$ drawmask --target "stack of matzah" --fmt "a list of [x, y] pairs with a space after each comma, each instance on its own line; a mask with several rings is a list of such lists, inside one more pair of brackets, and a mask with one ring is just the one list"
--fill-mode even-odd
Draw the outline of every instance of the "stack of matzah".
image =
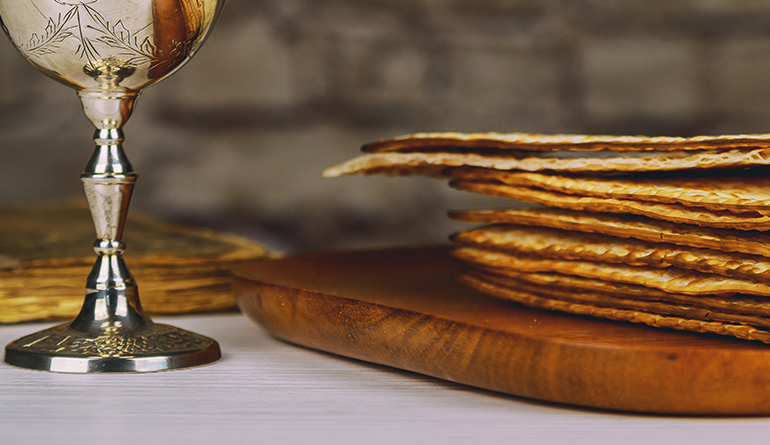
[[770, 134], [687, 138], [500, 134], [418, 134], [366, 145], [363, 150], [370, 153], [328, 170], [326, 176], [363, 173], [444, 175], [455, 178], [450, 185], [463, 190], [539, 204], [541, 208], [452, 212], [453, 218], [487, 225], [452, 236], [461, 246], [453, 253], [472, 267], [458, 280], [486, 293], [533, 307], [698, 332], [722, 334], [770, 343], [770, 233], [770, 201], [770, 141]]

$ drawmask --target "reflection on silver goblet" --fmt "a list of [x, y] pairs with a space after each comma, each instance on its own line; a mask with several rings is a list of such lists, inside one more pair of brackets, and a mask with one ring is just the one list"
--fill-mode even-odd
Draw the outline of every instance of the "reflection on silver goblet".
[[208, 35], [225, 0], [0, 0], [0, 24], [22, 55], [44, 74], [76, 90], [86, 115], [96, 128], [94, 139], [96, 148], [81, 177], [96, 228], [97, 240], [94, 245], [98, 260], [87, 279], [85, 301], [80, 313], [71, 323], [42, 331], [12, 342], [6, 347], [4, 361], [13, 366], [32, 369], [65, 372], [145, 372], [196, 366], [214, 362], [221, 356], [218, 344], [213, 340], [175, 327], [153, 323], [142, 311], [136, 284], [122, 257], [125, 247], [121, 237], [136, 176], [123, 151], [123, 127], [131, 114], [140, 91], [173, 73], [192, 57]]

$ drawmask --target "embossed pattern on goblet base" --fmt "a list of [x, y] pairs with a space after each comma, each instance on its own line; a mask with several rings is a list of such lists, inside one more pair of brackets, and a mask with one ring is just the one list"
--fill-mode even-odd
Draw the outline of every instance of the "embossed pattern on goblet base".
[[69, 373], [108, 372], [151, 372], [200, 366], [212, 363], [222, 358], [218, 344], [210, 338], [168, 325], [154, 324], [140, 331], [111, 335], [107, 334], [94, 336], [75, 330], [67, 324], [47, 329], [19, 339], [7, 345], [4, 360], [8, 365], [29, 369]]

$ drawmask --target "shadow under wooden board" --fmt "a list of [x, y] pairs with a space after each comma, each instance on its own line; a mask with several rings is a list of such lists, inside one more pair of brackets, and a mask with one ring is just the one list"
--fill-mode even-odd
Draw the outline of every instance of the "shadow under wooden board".
[[695, 334], [529, 309], [482, 294], [454, 282], [452, 276], [463, 267], [448, 255], [448, 246], [308, 254], [270, 261], [257, 261], [238, 267], [233, 287], [242, 311], [276, 337], [292, 343], [340, 355], [412, 371], [468, 385], [539, 400], [606, 409], [663, 414], [746, 415], [770, 414], [770, 345], [720, 337]]

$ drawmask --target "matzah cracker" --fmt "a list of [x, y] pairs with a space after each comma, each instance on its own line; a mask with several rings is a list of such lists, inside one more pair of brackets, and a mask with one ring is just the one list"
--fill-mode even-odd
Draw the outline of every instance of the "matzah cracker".
[[471, 248], [460, 248], [452, 250], [452, 255], [474, 266], [493, 269], [504, 275], [507, 269], [518, 273], [553, 272], [621, 283], [638, 285], [657, 289], [671, 293], [679, 293], [687, 295], [733, 295], [737, 293], [766, 297], [770, 296], [770, 284], [672, 268], [659, 268], [631, 266], [584, 261], [551, 259], [533, 256], [513, 255], [500, 252]]
[[764, 174], [733, 177], [717, 176], [658, 178], [600, 178], [594, 177], [553, 175], [525, 172], [507, 172], [498, 170], [461, 167], [447, 171], [448, 176], [470, 179], [495, 180], [507, 185], [532, 187], [566, 194], [639, 201], [646, 201], [670, 204], [680, 204], [691, 207], [701, 207], [713, 211], [724, 211], [741, 212], [754, 211], [764, 214], [770, 214], [770, 175]]
[[450, 217], [462, 221], [474, 223], [499, 223], [523, 225], [537, 227], [546, 227], [590, 233], [604, 234], [624, 238], [631, 238], [655, 243], [660, 242], [692, 247], [750, 254], [770, 257], [770, 235], [761, 232], [706, 228], [697, 226], [671, 223], [639, 216], [595, 213], [585, 213], [569, 210], [543, 208], [534, 209], [451, 211]]
[[434, 175], [442, 167], [456, 167], [467, 166], [489, 168], [501, 170], [593, 172], [634, 172], [746, 167], [751, 166], [770, 165], [770, 147], [750, 150], [740, 149], [721, 151], [694, 152], [677, 151], [660, 154], [643, 156], [585, 157], [550, 157], [532, 156], [519, 152], [503, 155], [493, 154], [437, 152], [425, 153], [420, 152], [410, 153], [391, 152], [366, 154], [330, 168], [323, 172], [325, 177], [336, 177], [352, 174], [385, 174], [396, 175], [423, 174], [427, 171]]
[[705, 209], [684, 206], [679, 204], [660, 204], [610, 198], [601, 198], [578, 196], [523, 187], [511, 186], [489, 181], [457, 179], [449, 183], [453, 188], [493, 196], [501, 197], [553, 207], [601, 213], [628, 213], [683, 224], [688, 224], [716, 228], [747, 230], [770, 230], [770, 217], [753, 212], [738, 214], [730, 212], [711, 212]]
[[[750, 314], [730, 312], [711, 307], [707, 307], [676, 302], [635, 299], [623, 296], [597, 292], [590, 292], [552, 288], [545, 289], [526, 282], [477, 271], [473, 271], [465, 273], [491, 284], [542, 296], [563, 301], [621, 309], [639, 310], [664, 315], [709, 321], [718, 321], [745, 324], [752, 326], [770, 329], [770, 317]], [[701, 298], [706, 301], [706, 296]]]
[[449, 133], [417, 133], [379, 141], [364, 145], [363, 150], [367, 152], [414, 151], [437, 148], [454, 147], [469, 149], [526, 150], [536, 151], [543, 150], [611, 150], [619, 152], [634, 151], [662, 151], [716, 149], [729, 149], [741, 147], [770, 147], [770, 134], [707, 136], [700, 136], [687, 138], [679, 137], [615, 136], [609, 135], [576, 135], [566, 134], [548, 135], [524, 133]]
[[638, 240], [623, 239], [612, 236], [544, 228], [534, 230], [527, 227], [508, 225], [492, 225], [454, 234], [450, 239], [467, 246], [507, 251], [528, 255], [536, 255], [548, 258], [614, 263], [619, 263], [634, 266], [665, 267], [673, 266], [679, 268], [749, 280], [770, 281], [770, 259], [760, 256], [735, 253], [727, 253], [710, 249], [684, 248], [671, 244], [646, 242]]
[[642, 286], [611, 282], [557, 273], [520, 273], [507, 269], [504, 276], [500, 275], [496, 269], [479, 269], [491, 277], [495, 277], [499, 280], [510, 279], [520, 282], [526, 282], [544, 289], [552, 290], [559, 289], [564, 292], [582, 292], [608, 294], [640, 300], [659, 301], [704, 307], [732, 313], [770, 317], [770, 299], [740, 295], [725, 298], [717, 296], [694, 296], [664, 292], [659, 290]]
[[713, 322], [661, 315], [638, 311], [602, 307], [586, 304], [580, 304], [562, 301], [495, 285], [468, 275], [459, 275], [458, 281], [482, 292], [500, 298], [511, 300], [528, 307], [537, 309], [563, 312], [613, 320], [644, 324], [655, 327], [690, 331], [700, 333], [706, 333], [733, 336], [741, 339], [761, 341], [770, 344], [770, 331], [745, 325], [720, 322]]

